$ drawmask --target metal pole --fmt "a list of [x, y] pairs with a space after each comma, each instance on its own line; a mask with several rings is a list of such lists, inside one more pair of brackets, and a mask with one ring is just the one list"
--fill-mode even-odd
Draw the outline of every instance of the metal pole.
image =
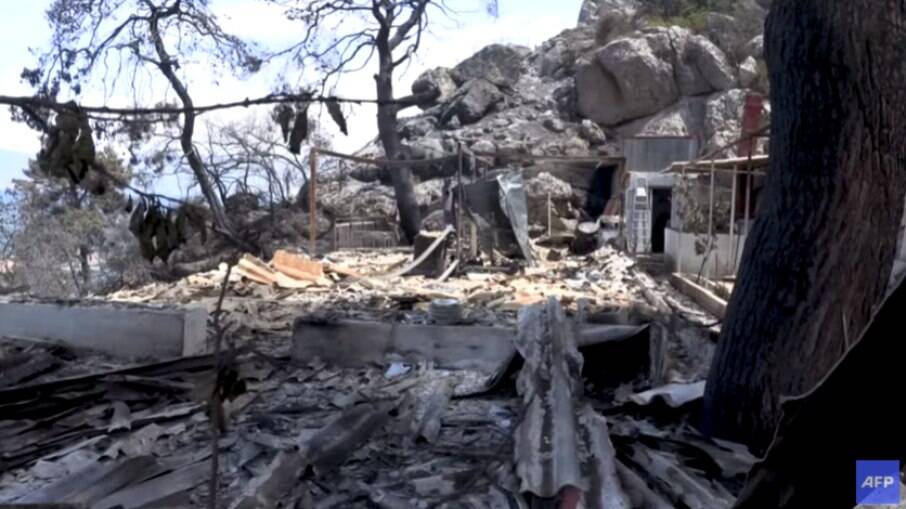
[[[711, 164], [710, 186], [709, 205], [709, 221], [708, 234], [709, 238], [708, 245], [709, 250], [705, 254], [706, 259], [710, 258], [711, 250], [713, 247], [713, 240], [714, 234], [713, 230], [714, 216], [714, 204], [715, 182], [715, 162], [712, 157]], [[713, 275], [710, 265], [709, 266], [708, 274], [709, 280]]]
[[462, 248], [463, 228], [463, 214], [464, 200], [463, 177], [463, 152], [462, 143], [458, 141], [458, 156], [457, 179], [458, 205], [456, 209], [456, 226], [457, 248], [457, 259], [459, 267], [463, 265], [463, 252]]
[[745, 220], [744, 231], [744, 242], [747, 242], [749, 231], [750, 212], [751, 202], [752, 177], [751, 156], [749, 157], [750, 163], [748, 166], [746, 173], [747, 177], [746, 194], [744, 222]]
[[732, 177], [733, 178], [731, 200], [730, 223], [730, 246], [731, 268], [734, 275], [737, 267], [737, 255], [735, 229], [735, 222], [736, 214], [735, 210], [736, 204], [737, 184], [738, 174], [738, 165], [734, 165]]
[[316, 182], [318, 151], [313, 146], [310, 150], [309, 160], [310, 164], [309, 183], [309, 229], [310, 255], [313, 259], [317, 253], [316, 237], [317, 213], [317, 197]]
[[[687, 218], [684, 216], [688, 206], [688, 196], [683, 195], [682, 198], [684, 202], [680, 204], [680, 211], [684, 213], [680, 219], [680, 227], [678, 243], [678, 267], [677, 269], [678, 273], [683, 274], [684, 249], [684, 241]], [[682, 168], [680, 185], [682, 189], [686, 189], [686, 168], [684, 165]]]

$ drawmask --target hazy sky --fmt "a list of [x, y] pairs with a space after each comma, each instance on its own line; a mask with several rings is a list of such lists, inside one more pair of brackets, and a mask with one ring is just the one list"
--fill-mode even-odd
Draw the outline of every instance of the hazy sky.
[[[514, 43], [533, 47], [563, 30], [575, 26], [581, 0], [499, 0], [499, 16], [494, 19], [485, 13], [482, 0], [448, 0], [448, 4], [460, 13], [453, 19], [432, 19], [428, 35], [411, 65], [397, 76], [397, 95], [407, 94], [412, 81], [425, 69], [437, 66], [452, 66], [490, 43]], [[28, 87], [20, 82], [19, 75], [24, 66], [33, 66], [35, 59], [29, 49], [45, 47], [51, 33], [43, 14], [50, 0], [0, 1], [0, 95], [23, 95], [29, 93]], [[245, 39], [255, 41], [265, 47], [281, 47], [297, 40], [301, 25], [287, 20], [279, 9], [260, 0], [211, 0], [212, 8], [219, 17], [226, 30]], [[184, 66], [184, 77], [196, 102], [202, 104], [260, 96], [269, 93], [274, 72], [267, 69], [258, 75], [243, 81], [226, 76], [213, 77], [200, 66]], [[0, 115], [0, 189], [5, 188], [11, 179], [19, 176], [25, 163], [40, 147], [37, 133], [11, 121], [6, 111]], [[354, 151], [376, 136], [374, 106], [356, 106], [350, 119], [350, 134], [347, 138], [338, 133], [334, 143], [341, 151]], [[374, 97], [373, 64], [362, 71], [343, 77], [336, 92], [339, 96], [368, 98]], [[122, 94], [105, 97], [102, 89], [85, 90], [83, 101], [94, 104], [104, 102], [113, 105], [129, 105], [130, 98]], [[156, 77], [145, 82], [144, 95], [154, 102], [173, 95]], [[238, 119], [250, 112], [235, 109], [219, 118]]]

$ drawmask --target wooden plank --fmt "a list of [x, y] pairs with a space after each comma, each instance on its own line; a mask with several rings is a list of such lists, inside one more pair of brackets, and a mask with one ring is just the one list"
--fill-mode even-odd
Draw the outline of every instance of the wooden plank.
[[239, 261], [237, 267], [237, 272], [251, 280], [266, 285], [276, 285], [281, 288], [292, 289], [304, 289], [312, 286], [312, 282], [295, 279], [281, 272], [275, 271], [262, 261], [256, 257], [245, 254]]
[[671, 284], [681, 292], [686, 295], [707, 311], [719, 319], [723, 320], [726, 313], [727, 302], [712, 292], [680, 274], [675, 273], [670, 276]]
[[275, 269], [293, 278], [317, 284], [323, 286], [330, 286], [331, 282], [325, 277], [323, 265], [319, 261], [314, 261], [300, 255], [283, 250], [276, 251], [272, 260]]

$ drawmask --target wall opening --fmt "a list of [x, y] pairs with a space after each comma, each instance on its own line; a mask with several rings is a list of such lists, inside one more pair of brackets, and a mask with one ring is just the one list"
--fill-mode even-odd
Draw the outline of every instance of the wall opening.
[[652, 212], [651, 249], [652, 253], [664, 253], [665, 249], [665, 231], [670, 223], [672, 204], [672, 190], [669, 188], [651, 188]]

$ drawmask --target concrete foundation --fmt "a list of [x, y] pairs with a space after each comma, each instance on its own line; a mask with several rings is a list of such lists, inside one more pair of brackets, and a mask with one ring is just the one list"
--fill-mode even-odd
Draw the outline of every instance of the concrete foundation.
[[153, 307], [104, 304], [0, 303], [0, 338], [55, 342], [78, 348], [94, 350], [120, 357], [148, 357], [162, 359], [201, 354], [207, 352], [207, 311], [202, 308], [170, 309]]

